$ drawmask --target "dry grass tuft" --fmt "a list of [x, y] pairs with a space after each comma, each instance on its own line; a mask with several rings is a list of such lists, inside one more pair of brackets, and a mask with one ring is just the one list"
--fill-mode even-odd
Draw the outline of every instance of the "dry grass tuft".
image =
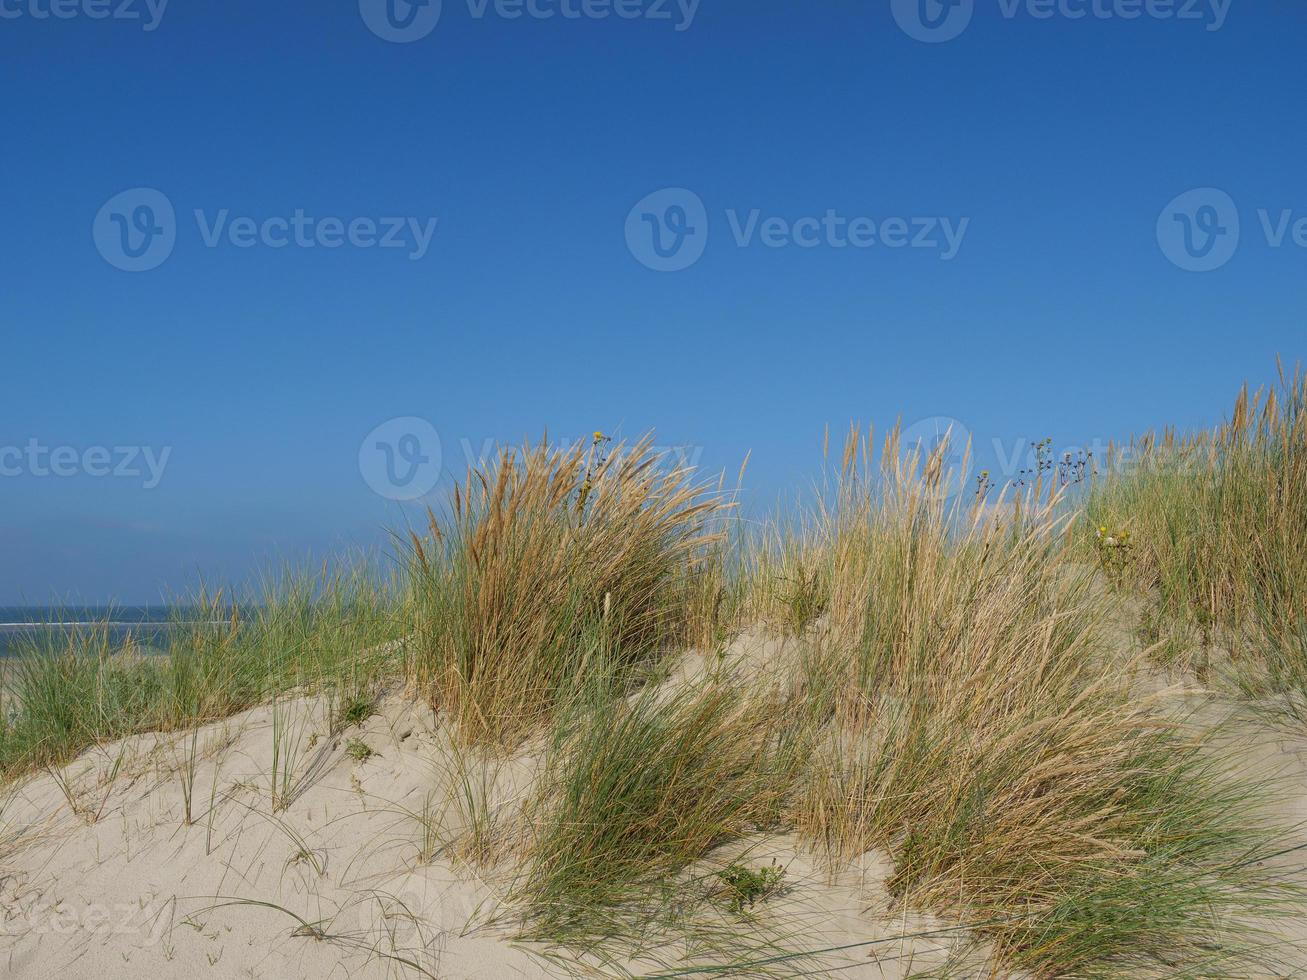
[[694, 621], [684, 597], [702, 587], [698, 581], [722, 536], [713, 526], [728, 504], [708, 487], [693, 484], [691, 470], [665, 466], [648, 439], [604, 453], [599, 442], [562, 451], [544, 445], [506, 451], [485, 470], [473, 470], [455, 491], [451, 512], [443, 522], [431, 517], [429, 539], [411, 538], [410, 568], [416, 596], [417, 630], [413, 670], [420, 689], [453, 718], [466, 740], [511, 745], [548, 722], [560, 704], [601, 661], [631, 675], [686, 637]]
[[1088, 503], [1089, 528], [1114, 537], [1113, 558], [1120, 554], [1118, 580], [1143, 595], [1149, 604], [1140, 630], [1145, 642], [1160, 643], [1167, 659], [1206, 670], [1212, 648], [1223, 647], [1235, 658], [1238, 677], [1251, 694], [1290, 693], [1300, 702], [1307, 692], [1307, 522], [1307, 377], [1299, 369], [1291, 378], [1281, 369], [1280, 390], [1239, 393], [1230, 421], [1214, 430], [1180, 438], [1173, 430], [1137, 440], [1097, 486]]
[[1060, 495], [1038, 486], [991, 509], [951, 504], [941, 448], [926, 458], [902, 451], [892, 431], [881, 454], [880, 481], [874, 485], [864, 442], [846, 455], [842, 484], [824, 538], [831, 588], [831, 624], [821, 653], [809, 660], [803, 687], [810, 717], [824, 721], [807, 739], [817, 747], [794, 816], [800, 829], [836, 866], [876, 846], [887, 850], [896, 864], [890, 887], [905, 904], [990, 923], [976, 931], [992, 941], [1000, 957], [1041, 977], [1092, 972], [1107, 962], [1145, 976], [1161, 953], [1195, 968], [1230, 951], [1222, 942], [1286, 895], [1238, 862], [1269, 847], [1250, 791], [1229, 780], [1201, 744], [1156, 703], [1135, 694], [1132, 663], [1107, 647], [1102, 631], [1104, 599], [1089, 570], [1064, 561]]

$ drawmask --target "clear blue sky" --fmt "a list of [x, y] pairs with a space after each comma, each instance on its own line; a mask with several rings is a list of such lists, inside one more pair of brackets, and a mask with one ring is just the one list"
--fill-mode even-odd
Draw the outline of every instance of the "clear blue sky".
[[[0, 249], [4, 380], [0, 398], [0, 601], [151, 601], [198, 578], [239, 579], [266, 562], [376, 544], [412, 507], [376, 494], [360, 471], [360, 444], [393, 417], [425, 418], [440, 436], [444, 474], [464, 467], [463, 443], [657, 428], [660, 444], [699, 446], [702, 466], [734, 472], [749, 449], [751, 507], [802, 488], [816, 474], [824, 425], [956, 417], [983, 447], [1051, 434], [1063, 445], [1122, 436], [1155, 424], [1206, 425], [1222, 417], [1242, 380], [1270, 381], [1274, 355], [1303, 356], [1307, 256], [1291, 222], [1307, 215], [1302, 57], [1307, 13], [1298, 3], [988, 0], [925, 11], [935, 44], [911, 37], [916, 1], [703, 0], [696, 7], [625, 0], [627, 17], [537, 17], [476, 0], [445, 0], [433, 29], [429, 5], [240, 1], [133, 3], [113, 17], [124, 0], [44, 0], [0, 0], [0, 59], [6, 81]], [[398, 248], [382, 248], [359, 224], [357, 243], [302, 248], [285, 231], [298, 210], [306, 219], [438, 219], [424, 255], [407, 222]], [[113, 241], [160, 229], [176, 240], [157, 268], [131, 273]], [[900, 246], [897, 219], [945, 219], [966, 230], [955, 248]], [[673, 241], [684, 200], [698, 260], [677, 271], [655, 271], [654, 229]], [[1187, 219], [1202, 237], [1224, 233], [1213, 256], [1196, 238], [1193, 272], [1168, 259]], [[155, 487], [143, 462], [117, 457], [120, 445], [171, 451]], [[875, 229], [866, 248], [820, 222], [827, 214]], [[1168, 202], [1197, 187], [1229, 195], [1167, 216]], [[138, 212], [134, 188], [157, 190], [176, 213]], [[27, 448], [71, 447], [58, 476]], [[581, 0], [537, 0], [535, 12], [582, 12]], [[694, 195], [655, 198], [628, 218], [638, 201], [668, 187]], [[1232, 255], [1229, 211], [1232, 202], [1242, 235]], [[378, 35], [428, 30], [399, 44]], [[1269, 242], [1258, 209], [1284, 237]]]

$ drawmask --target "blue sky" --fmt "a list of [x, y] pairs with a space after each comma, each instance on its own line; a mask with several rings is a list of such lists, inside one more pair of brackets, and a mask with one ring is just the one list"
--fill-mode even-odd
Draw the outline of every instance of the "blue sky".
[[[0, 426], [0, 601], [150, 601], [198, 580], [239, 580], [267, 562], [378, 545], [415, 505], [394, 500], [437, 479], [434, 496], [486, 441], [656, 429], [660, 445], [685, 446], [704, 468], [734, 472], [750, 450], [747, 506], [760, 509], [808, 484], [818, 470], [823, 426], [958, 419], [986, 460], [1047, 434], [1066, 447], [1117, 438], [1156, 424], [1205, 425], [1220, 420], [1242, 380], [1271, 381], [1275, 355], [1302, 356], [1307, 230], [1301, 58], [1307, 14], [1298, 4], [1175, 0], [925, 0], [830, 0], [685, 0], [596, 0], [445, 0], [438, 9], [385, 0], [333, 3], [54, 0], [0, 0], [0, 58], [6, 77], [0, 296], [5, 352]], [[410, 417], [437, 435], [399, 444], [406, 433]]]

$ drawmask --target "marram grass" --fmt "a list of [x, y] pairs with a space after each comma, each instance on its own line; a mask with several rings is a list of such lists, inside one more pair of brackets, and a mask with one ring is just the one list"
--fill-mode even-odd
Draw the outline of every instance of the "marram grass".
[[825, 534], [825, 576], [832, 584], [830, 629], [806, 665], [805, 687], [826, 702], [827, 714], [793, 812], [797, 826], [835, 867], [876, 846], [894, 859], [890, 890], [905, 905], [965, 917], [1003, 960], [1036, 975], [1173, 975], [1177, 968], [1228, 970], [1261, 916], [1292, 904], [1298, 893], [1251, 866], [1283, 841], [1263, 822], [1257, 790], [1234, 780], [1202, 735], [1190, 730], [1162, 696], [1143, 693], [1140, 660], [1111, 649], [1104, 631], [1107, 598], [1091, 569], [1065, 560], [1066, 523], [1058, 494], [1036, 486], [1022, 496], [986, 507], [949, 492], [937, 460], [904, 453], [892, 432], [881, 455], [879, 482], [858, 461], [868, 447], [852, 448]]
[[1229, 661], [1238, 684], [1250, 695], [1286, 697], [1290, 706], [1301, 706], [1307, 696], [1307, 471], [1307, 375], [1282, 373], [1278, 390], [1240, 393], [1228, 422], [1211, 431], [1181, 436], [1172, 431], [1144, 436], [1119, 453], [1093, 487], [1081, 539], [1107, 567], [1115, 584], [1142, 597], [1139, 634], [1170, 661], [1195, 666], [1202, 676], [1221, 653]]
[[468, 739], [508, 745], [545, 726], [577, 681], [600, 662], [629, 675], [681, 645], [694, 628], [686, 596], [694, 592], [720, 538], [713, 526], [726, 504], [711, 487], [695, 483], [688, 469], [665, 466], [648, 439], [603, 454], [598, 438], [594, 444], [561, 451], [544, 445], [506, 451], [487, 468], [472, 471], [455, 490], [449, 514], [442, 520], [432, 514], [427, 539], [412, 535], [409, 560], [416, 614], [414, 667], [418, 684], [437, 707], [447, 712]]
[[35, 633], [5, 662], [0, 700], [0, 774], [10, 777], [66, 762], [93, 745], [141, 732], [183, 730], [233, 715], [295, 689], [314, 689], [341, 700], [371, 690], [381, 677], [396, 674], [405, 627], [400, 592], [395, 584], [379, 580], [367, 564], [312, 573], [286, 569], [233, 600], [201, 590], [176, 605], [174, 623], [160, 634], [162, 649], [145, 651], [117, 642], [108, 622]]
[[[524, 446], [465, 476], [447, 507], [402, 543], [402, 581], [384, 584], [361, 572], [284, 578], [241, 603], [200, 595], [197, 621], [173, 631], [162, 654], [123, 656], [103, 627], [72, 633], [8, 664], [0, 722], [0, 773], [9, 779], [66, 762], [93, 745], [142, 731], [189, 729], [297, 691], [327, 692], [337, 735], [367, 719], [382, 691], [406, 688], [432, 704], [454, 740], [443, 785], [457, 805], [429, 798], [412, 822], [424, 860], [450, 859], [501, 885], [522, 937], [580, 952], [616, 971], [625, 957], [681, 953], [674, 969], [783, 976], [822, 965], [822, 949], [788, 931], [784, 889], [764, 890], [747, 912], [721, 901], [722, 846], [771, 833], [792, 834], [834, 873], [871, 849], [888, 857], [893, 902], [968, 925], [1001, 971], [1035, 977], [1240, 976], [1274, 967], [1278, 953], [1268, 929], [1277, 916], [1307, 914], [1301, 891], [1284, 869], [1297, 842], [1265, 820], [1265, 788], [1238, 777], [1228, 748], [1157, 685], [1153, 660], [1164, 647], [1126, 648], [1111, 627], [1126, 602], [1147, 597], [1150, 627], [1174, 645], [1227, 643], [1249, 694], [1307, 692], [1305, 517], [1304, 382], [1297, 376], [1277, 398], [1241, 399], [1231, 424], [1206, 438], [1144, 442], [1144, 466], [1095, 484], [1085, 514], [1054, 485], [1035, 484], [980, 499], [944, 468], [945, 447], [923, 457], [890, 432], [878, 454], [857, 429], [816, 506], [758, 534], [734, 533], [727, 494], [653, 453], [650, 440], [609, 451], [603, 438], [576, 449]], [[532, 759], [530, 784], [510, 800], [490, 799], [499, 766]], [[721, 651], [732, 632], [760, 626], [776, 649], [763, 659]], [[459, 828], [440, 825], [444, 811], [463, 815]]]

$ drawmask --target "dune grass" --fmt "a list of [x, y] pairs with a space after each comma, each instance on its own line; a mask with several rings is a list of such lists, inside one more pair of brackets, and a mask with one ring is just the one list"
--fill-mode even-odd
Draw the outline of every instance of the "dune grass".
[[6, 777], [64, 762], [94, 744], [115, 739], [139, 731], [142, 720], [153, 715], [163, 700], [163, 674], [156, 663], [123, 656], [109, 629], [101, 624], [75, 628], [67, 636], [29, 644], [6, 666], [4, 719], [0, 720], [0, 772]]
[[361, 565], [313, 574], [286, 570], [234, 602], [203, 591], [175, 605], [176, 622], [163, 632], [162, 650], [142, 651], [130, 639], [124, 644], [106, 622], [35, 633], [5, 665], [3, 709], [0, 713], [0, 776], [7, 778], [68, 760], [91, 746], [140, 732], [181, 730], [229, 716], [297, 688], [313, 688], [345, 701], [370, 690], [380, 677], [397, 674], [404, 630], [399, 592]]
[[[718, 847], [763, 832], [793, 833], [834, 872], [874, 848], [890, 858], [893, 901], [971, 925], [997, 966], [1034, 976], [1240, 976], [1265, 949], [1259, 928], [1276, 915], [1307, 910], [1301, 892], [1266, 860], [1287, 840], [1263, 819], [1263, 788], [1237, 777], [1211, 730], [1157, 684], [1150, 655], [1124, 648], [1111, 627], [1126, 595], [1148, 597], [1154, 626], [1186, 643], [1235, 642], [1261, 685], [1307, 692], [1304, 432], [1307, 383], [1298, 375], [1279, 397], [1241, 398], [1230, 425], [1204, 438], [1144, 440], [1138, 467], [1095, 486], [1084, 514], [1059, 481], [1037, 473], [1019, 490], [979, 496], [946, 471], [947, 445], [927, 455], [852, 429], [840, 464], [814, 506], [750, 537], [729, 534], [730, 496], [659, 458], [648, 438], [631, 446], [521, 447], [466, 475], [446, 511], [401, 543], [403, 582], [387, 585], [354, 573], [285, 578], [240, 603], [202, 594], [161, 655], [123, 655], [99, 627], [30, 649], [11, 666], [0, 730], [0, 776], [62, 764], [89, 746], [137, 732], [185, 730], [300, 690], [328, 693], [333, 736], [364, 723], [392, 679], [429, 701], [452, 739], [445, 806], [431, 795], [413, 817], [423, 860], [446, 857], [500, 883], [524, 938], [592, 953], [605, 963], [666, 950], [671, 939], [723, 969], [765, 948], [787, 965], [814, 951], [765, 927], [777, 887], [767, 890], [747, 928], [723, 891]], [[720, 648], [730, 632], [761, 623], [778, 645], [766, 660], [728, 659]], [[529, 786], [507, 802], [494, 792], [499, 767], [531, 759]], [[273, 809], [293, 805], [294, 791], [273, 776]]]
[[1274, 850], [1281, 841], [1260, 816], [1257, 790], [1232, 778], [1212, 749], [1160, 696], [1148, 697], [1138, 681], [1139, 663], [1106, 642], [1107, 597], [1092, 570], [1064, 560], [1066, 528], [1059, 494], [1036, 483], [1022, 495], [985, 508], [950, 500], [938, 455], [922, 459], [901, 450], [892, 432], [883, 451], [877, 490], [856, 460], [870, 452], [866, 441], [847, 453], [844, 479], [827, 533], [832, 619], [823, 654], [809, 661], [809, 687], [827, 697], [831, 719], [797, 812], [798, 826], [835, 866], [877, 846], [894, 858], [890, 889], [905, 904], [988, 924], [977, 929], [1004, 961], [1038, 975], [1172, 975], [1176, 968], [1229, 970], [1260, 917], [1291, 902], [1295, 894], [1242, 862]]
[[593, 444], [560, 451], [544, 445], [507, 451], [485, 469], [472, 471], [454, 492], [452, 508], [443, 522], [431, 515], [428, 539], [411, 536], [410, 567], [416, 610], [414, 669], [418, 685], [469, 740], [508, 745], [547, 724], [567, 691], [601, 661], [626, 673], [642, 669], [689, 637], [693, 625], [686, 600], [720, 536], [711, 526], [726, 504], [710, 487], [692, 484], [689, 470], [665, 466], [648, 439], [606, 453], [598, 435]]
[[[1109, 590], [1069, 543], [1078, 529], [1055, 480], [990, 505], [949, 487], [942, 448], [926, 458], [903, 449], [892, 431], [873, 471], [870, 437], [853, 432], [836, 488], [798, 535], [777, 534], [749, 608], [771, 608], [778, 632], [801, 639], [765, 682], [742, 686], [730, 670], [684, 686], [657, 684], [648, 673], [633, 690], [625, 657], [603, 646], [575, 665], [574, 687], [558, 686], [546, 766], [521, 830], [514, 898], [526, 916], [526, 936], [594, 949], [646, 950], [710, 899], [688, 874], [720, 844], [763, 828], [797, 830], [834, 869], [877, 847], [895, 862], [890, 887], [898, 902], [973, 923], [1000, 961], [1034, 975], [1230, 975], [1260, 953], [1259, 923], [1300, 904], [1301, 893], [1259, 866], [1285, 839], [1264, 821], [1260, 788], [1235, 778], [1209, 735], [1165, 695], [1147, 693], [1142, 659], [1111, 646]], [[796, 601], [781, 570], [805, 569]]]
[[770, 522], [755, 532], [746, 551], [741, 576], [745, 584], [737, 613], [745, 623], [761, 623], [782, 634], [794, 637], [801, 636], [827, 612], [831, 585], [826, 578], [827, 564], [819, 559], [821, 527], [815, 525], [812, 516], [800, 510], [797, 514]]
[[1193, 662], [1203, 673], [1216, 647], [1230, 654], [1239, 683], [1252, 695], [1289, 694], [1299, 703], [1307, 693], [1307, 496], [1307, 375], [1281, 371], [1279, 388], [1250, 394], [1245, 385], [1227, 422], [1214, 430], [1181, 437], [1171, 430], [1138, 439], [1095, 487], [1087, 505], [1088, 526], [1097, 533], [1084, 537], [1122, 585], [1142, 596], [1146, 604], [1140, 635], [1156, 645], [1169, 662]]
[[650, 686], [626, 700], [597, 699], [573, 710], [556, 731], [546, 772], [529, 811], [526, 870], [516, 892], [528, 911], [530, 935], [555, 941], [589, 941], [622, 932], [640, 932], [631, 917], [663, 903], [667, 883], [715, 846], [765, 824], [783, 787], [768, 749], [776, 713], [735, 683], [715, 679], [713, 683], [665, 690]]

